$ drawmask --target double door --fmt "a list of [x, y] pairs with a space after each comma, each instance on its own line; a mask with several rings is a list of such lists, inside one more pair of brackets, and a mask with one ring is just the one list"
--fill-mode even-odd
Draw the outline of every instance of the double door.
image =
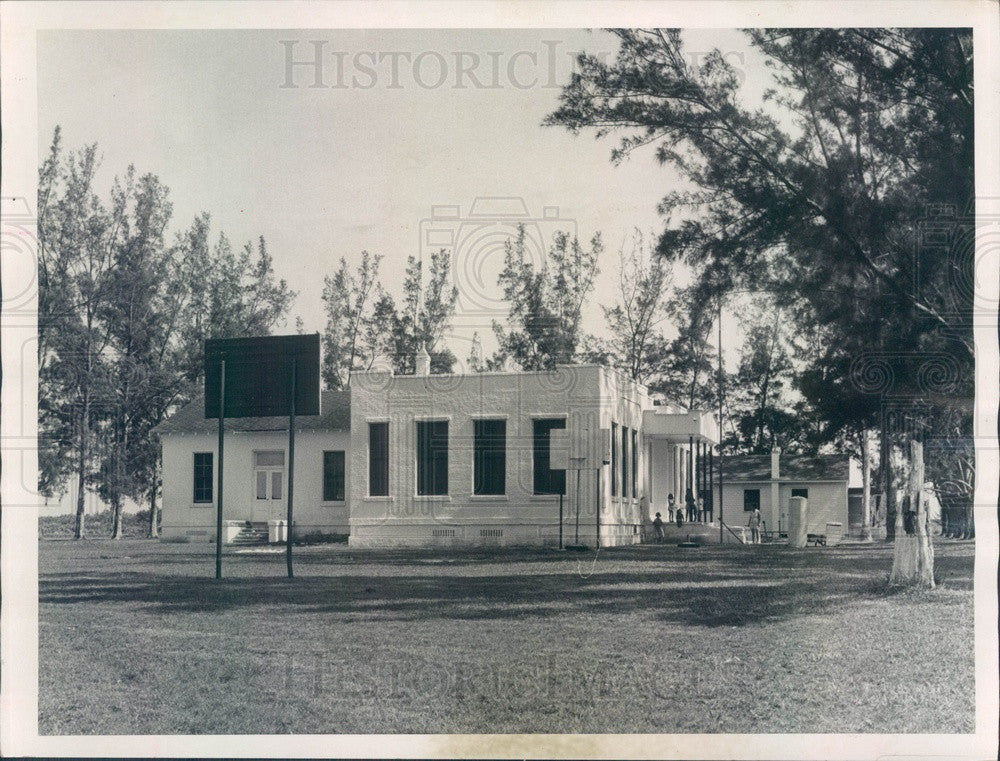
[[286, 514], [286, 493], [285, 452], [280, 450], [273, 451], [255, 451], [253, 466], [254, 500], [252, 521], [259, 522], [283, 519]]

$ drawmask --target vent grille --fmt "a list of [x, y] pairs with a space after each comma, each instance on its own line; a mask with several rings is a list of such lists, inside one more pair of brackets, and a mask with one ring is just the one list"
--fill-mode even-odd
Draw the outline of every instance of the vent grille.
[[480, 529], [480, 537], [503, 537], [503, 529]]
[[436, 529], [432, 530], [432, 537], [454, 537], [456, 532], [455, 533], [455, 529]]

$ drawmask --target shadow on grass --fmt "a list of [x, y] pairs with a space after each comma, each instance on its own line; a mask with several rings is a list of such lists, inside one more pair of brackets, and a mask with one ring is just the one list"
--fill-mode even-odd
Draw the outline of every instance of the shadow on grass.
[[[318, 614], [373, 621], [470, 620], [503, 620], [550, 617], [578, 613], [598, 615], [642, 613], [659, 621], [711, 627], [754, 625], [801, 615], [832, 612], [863, 600], [878, 600], [892, 594], [879, 581], [887, 572], [887, 552], [865, 547], [799, 553], [785, 548], [705, 548], [687, 552], [677, 549], [636, 547], [578, 559], [527, 549], [515, 559], [493, 551], [476, 556], [407, 551], [379, 553], [302, 556], [296, 560], [301, 576], [292, 580], [279, 576], [215, 579], [170, 574], [173, 569], [82, 569], [78, 572], [43, 573], [40, 578], [40, 604], [49, 605], [84, 603], [136, 604], [162, 612], [197, 613], [259, 608], [262, 614]], [[948, 590], [971, 589], [972, 562], [969, 554], [944, 555], [938, 558], [938, 572]], [[229, 558], [229, 573], [260, 567], [274, 559]], [[168, 555], [168, 563], [197, 562], [199, 569], [207, 568], [204, 553]], [[959, 597], [934, 594], [937, 604], [963, 601]], [[644, 565], [652, 557], [658, 567]]]

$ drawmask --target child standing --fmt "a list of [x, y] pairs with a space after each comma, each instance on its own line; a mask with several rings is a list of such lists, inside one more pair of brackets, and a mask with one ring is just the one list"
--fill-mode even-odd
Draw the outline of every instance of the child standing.
[[652, 523], [654, 528], [655, 536], [655, 541], [660, 544], [664, 539], [664, 523], [661, 517], [661, 513], [657, 512]]

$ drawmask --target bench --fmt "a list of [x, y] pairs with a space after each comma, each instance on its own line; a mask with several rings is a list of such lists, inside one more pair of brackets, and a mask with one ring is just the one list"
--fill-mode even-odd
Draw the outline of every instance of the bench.
[[808, 533], [807, 536], [807, 545], [811, 543], [817, 546], [826, 546], [826, 534], [816, 534]]

